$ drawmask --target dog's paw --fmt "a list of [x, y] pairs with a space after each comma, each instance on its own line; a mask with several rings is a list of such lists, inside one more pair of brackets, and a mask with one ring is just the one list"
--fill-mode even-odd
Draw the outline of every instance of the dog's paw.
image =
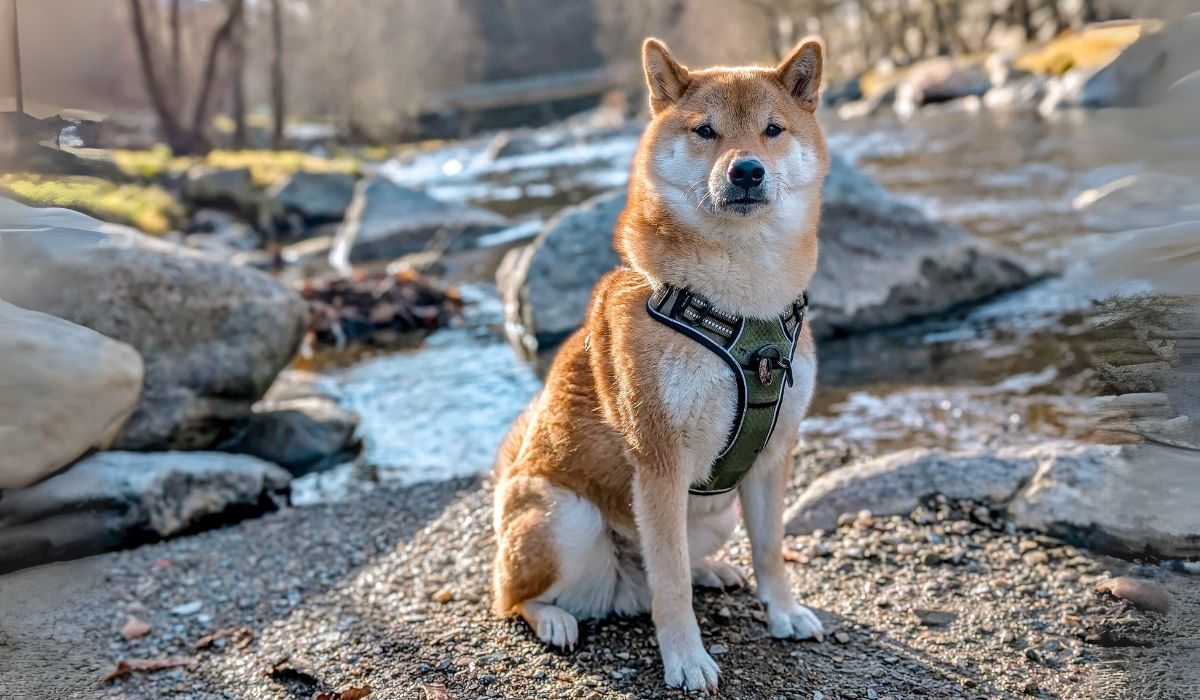
[[703, 559], [692, 568], [693, 584], [700, 587], [725, 589], [742, 588], [747, 585], [747, 579], [743, 571], [736, 566], [722, 561], [710, 559]]
[[702, 647], [693, 652], [680, 654], [664, 651], [663, 656], [665, 682], [669, 686], [691, 691], [716, 692], [719, 678], [719, 667], [709, 654]]
[[806, 639], [811, 638], [820, 642], [823, 638], [824, 632], [822, 624], [815, 614], [807, 608], [793, 601], [788, 601], [779, 605], [767, 604], [767, 614], [769, 631], [772, 636], [777, 638]]
[[576, 646], [578, 639], [578, 624], [576, 618], [566, 611], [556, 606], [545, 605], [537, 613], [536, 635], [547, 644], [569, 652]]

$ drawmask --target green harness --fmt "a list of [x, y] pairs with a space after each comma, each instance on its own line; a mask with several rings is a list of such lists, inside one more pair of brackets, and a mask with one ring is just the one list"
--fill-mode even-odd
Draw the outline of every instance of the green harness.
[[713, 495], [727, 492], [735, 488], [748, 472], [773, 433], [786, 387], [792, 386], [791, 364], [807, 305], [807, 295], [803, 294], [792, 305], [791, 312], [774, 319], [737, 318], [717, 310], [704, 298], [689, 291], [666, 285], [654, 292], [646, 304], [651, 317], [695, 340], [719, 356], [732, 369], [737, 385], [737, 408], [727, 441], [714, 463], [707, 481], [689, 489], [692, 494]]

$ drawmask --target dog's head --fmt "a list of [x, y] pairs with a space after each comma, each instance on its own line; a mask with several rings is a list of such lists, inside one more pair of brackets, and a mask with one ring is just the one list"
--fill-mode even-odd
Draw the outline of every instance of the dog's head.
[[825, 144], [815, 118], [823, 61], [821, 43], [806, 39], [778, 67], [749, 67], [690, 70], [675, 60], [662, 42], [649, 38], [643, 46], [643, 65], [649, 89], [653, 120], [638, 156], [643, 176], [652, 179], [658, 203], [681, 223], [700, 229], [729, 229], [719, 221], [792, 218], [804, 213], [797, 210], [813, 204], [828, 166]]

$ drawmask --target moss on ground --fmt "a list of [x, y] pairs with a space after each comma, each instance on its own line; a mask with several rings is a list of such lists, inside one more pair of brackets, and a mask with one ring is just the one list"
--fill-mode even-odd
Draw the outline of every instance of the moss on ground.
[[76, 210], [105, 221], [131, 225], [147, 233], [162, 234], [183, 218], [183, 208], [171, 194], [160, 187], [114, 182], [95, 177], [42, 175], [27, 173], [0, 174], [0, 191], [28, 205], [40, 207], [62, 207]]
[[174, 156], [164, 145], [145, 150], [113, 150], [110, 155], [114, 163], [126, 174], [146, 180], [156, 180], [173, 173], [181, 173], [194, 164], [202, 164], [218, 168], [249, 168], [255, 184], [263, 187], [268, 186], [283, 177], [298, 171], [323, 173], [336, 172], [358, 175], [362, 172], [359, 159], [343, 156], [327, 158], [292, 150], [215, 150], [202, 157]]

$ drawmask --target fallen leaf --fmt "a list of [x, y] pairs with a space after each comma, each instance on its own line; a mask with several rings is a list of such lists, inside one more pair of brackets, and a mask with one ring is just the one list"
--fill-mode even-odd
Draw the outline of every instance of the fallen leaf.
[[132, 640], [144, 637], [151, 632], [151, 626], [133, 615], [129, 615], [119, 633], [127, 640]]
[[427, 700], [454, 700], [452, 695], [448, 692], [444, 684], [440, 683], [424, 683], [420, 686], [424, 692]]
[[150, 672], [179, 667], [190, 667], [197, 662], [196, 657], [188, 656], [176, 656], [171, 657], [144, 659], [128, 659], [119, 661], [113, 670], [103, 677], [103, 682], [108, 682], [131, 674], [135, 672]]
[[442, 588], [433, 594], [432, 599], [438, 603], [447, 603], [453, 598], [454, 594], [450, 588]]
[[253, 640], [255, 635], [253, 631], [247, 627], [234, 627], [232, 628], [223, 628], [215, 631], [200, 638], [193, 646], [194, 649], [199, 650], [208, 648], [212, 646], [219, 640], [226, 638], [230, 638], [234, 646], [239, 649], [246, 648]]
[[369, 696], [373, 692], [369, 685], [360, 687], [350, 687], [335, 694], [333, 700], [360, 700]]

